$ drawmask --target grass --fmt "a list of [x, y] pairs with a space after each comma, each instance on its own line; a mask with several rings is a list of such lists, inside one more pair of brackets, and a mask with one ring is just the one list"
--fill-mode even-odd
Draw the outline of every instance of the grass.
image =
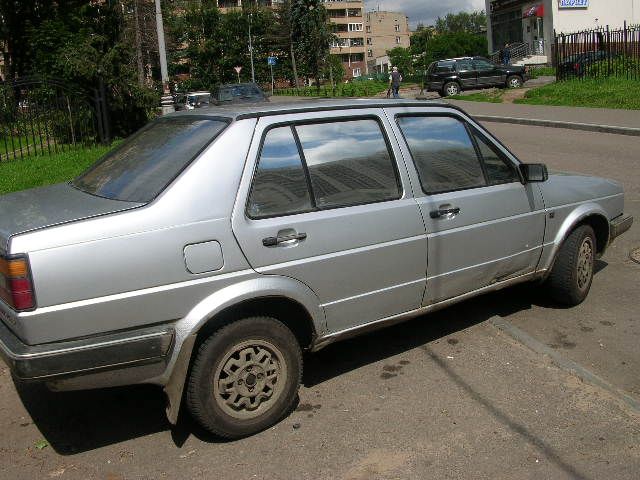
[[542, 86], [527, 91], [524, 98], [515, 100], [514, 103], [524, 104], [584, 107], [619, 109], [640, 109], [640, 81], [613, 77], [601, 79], [573, 79]]
[[457, 100], [470, 101], [480, 102], [499, 103], [503, 102], [504, 89], [493, 89], [464, 95], [457, 95], [448, 97], [448, 98]]
[[373, 81], [358, 81], [345, 84], [341, 83], [336, 85], [335, 90], [329, 85], [322, 85], [318, 93], [317, 87], [309, 87], [280, 89], [275, 91], [273, 95], [296, 96], [325, 97], [367, 97], [374, 96], [388, 89], [388, 83], [379, 81], [371, 80]]
[[531, 79], [536, 78], [543, 76], [556, 76], [556, 71], [554, 67], [548, 67], [545, 66], [541, 67], [530, 67], [528, 72]]
[[90, 148], [83, 148], [77, 147], [63, 153], [53, 154], [49, 156], [26, 156], [20, 160], [5, 161], [0, 163], [0, 194], [56, 183], [67, 181], [75, 177], [83, 171], [105, 153], [113, 146], [95, 146]]

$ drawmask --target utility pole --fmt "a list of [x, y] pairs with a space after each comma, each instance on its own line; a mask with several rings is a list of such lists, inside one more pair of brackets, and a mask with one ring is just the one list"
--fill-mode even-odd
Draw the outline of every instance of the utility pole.
[[162, 115], [175, 111], [174, 106], [173, 98], [170, 93], [166, 54], [165, 40], [164, 35], [162, 12], [160, 0], [155, 0], [157, 34], [158, 40], [158, 47], [161, 73], [161, 77], [163, 93], [161, 99]]
[[249, 49], [250, 53], [251, 73], [251, 79], [254, 84], [255, 82], [255, 78], [254, 63], [253, 54], [252, 37], [251, 33], [252, 19], [252, 13], [250, 13], [249, 16]]

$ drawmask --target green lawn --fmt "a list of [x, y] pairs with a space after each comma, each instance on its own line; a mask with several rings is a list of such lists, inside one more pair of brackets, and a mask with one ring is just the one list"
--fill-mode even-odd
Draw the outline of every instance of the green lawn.
[[16, 160], [0, 162], [0, 194], [66, 181], [75, 177], [111, 148], [113, 146], [96, 146], [89, 148], [81, 148], [77, 147], [69, 151], [48, 156], [31, 156]]
[[640, 81], [613, 77], [599, 79], [574, 79], [555, 83], [535, 88], [528, 91], [523, 99], [516, 99], [514, 103], [526, 104], [572, 106], [599, 108], [624, 109], [640, 109]]
[[489, 90], [462, 95], [458, 95], [447, 97], [451, 99], [467, 101], [485, 102], [494, 103], [502, 103], [503, 99], [502, 97], [504, 93], [504, 89], [492, 89]]

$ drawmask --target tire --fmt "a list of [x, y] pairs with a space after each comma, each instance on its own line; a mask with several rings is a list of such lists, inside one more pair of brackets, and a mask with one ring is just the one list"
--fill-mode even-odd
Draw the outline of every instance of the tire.
[[592, 282], [594, 261], [596, 250], [596, 241], [593, 229], [587, 225], [582, 225], [571, 232], [562, 245], [556, 259], [546, 283], [551, 297], [558, 303], [569, 306], [579, 305], [588, 295]]
[[461, 90], [459, 84], [456, 82], [448, 82], [443, 86], [442, 95], [442, 96], [446, 96], [445, 97], [459, 94]]
[[523, 82], [521, 77], [517, 75], [512, 75], [507, 78], [506, 83], [507, 88], [518, 88], [522, 87]]
[[186, 402], [191, 415], [206, 429], [217, 436], [229, 439], [242, 438], [266, 429], [279, 421], [291, 411], [300, 385], [302, 372], [302, 354], [297, 339], [285, 325], [273, 318], [265, 317], [250, 317], [229, 324], [219, 329], [203, 342], [195, 357], [188, 380]]

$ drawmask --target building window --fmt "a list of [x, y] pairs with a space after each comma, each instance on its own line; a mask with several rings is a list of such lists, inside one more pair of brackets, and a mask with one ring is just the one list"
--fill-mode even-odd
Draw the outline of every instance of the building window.
[[401, 39], [400, 37], [396, 37], [396, 44], [400, 44], [401, 43]]
[[369, 25], [366, 26], [366, 31], [367, 33], [371, 33], [371, 26]]
[[399, 25], [395, 25], [395, 31], [398, 32], [400, 31], [400, 27]]
[[367, 37], [366, 41], [367, 45], [372, 45], [373, 43], [372, 39], [371, 37]]
[[353, 72], [353, 77], [360, 77], [361, 75], [361, 69], [359, 68], [355, 68], [351, 71]]
[[349, 23], [348, 26], [348, 31], [352, 32], [355, 31], [362, 31], [363, 29], [363, 24], [361, 23]]
[[373, 53], [372, 49], [368, 49], [367, 53], [368, 57], [373, 57]]

